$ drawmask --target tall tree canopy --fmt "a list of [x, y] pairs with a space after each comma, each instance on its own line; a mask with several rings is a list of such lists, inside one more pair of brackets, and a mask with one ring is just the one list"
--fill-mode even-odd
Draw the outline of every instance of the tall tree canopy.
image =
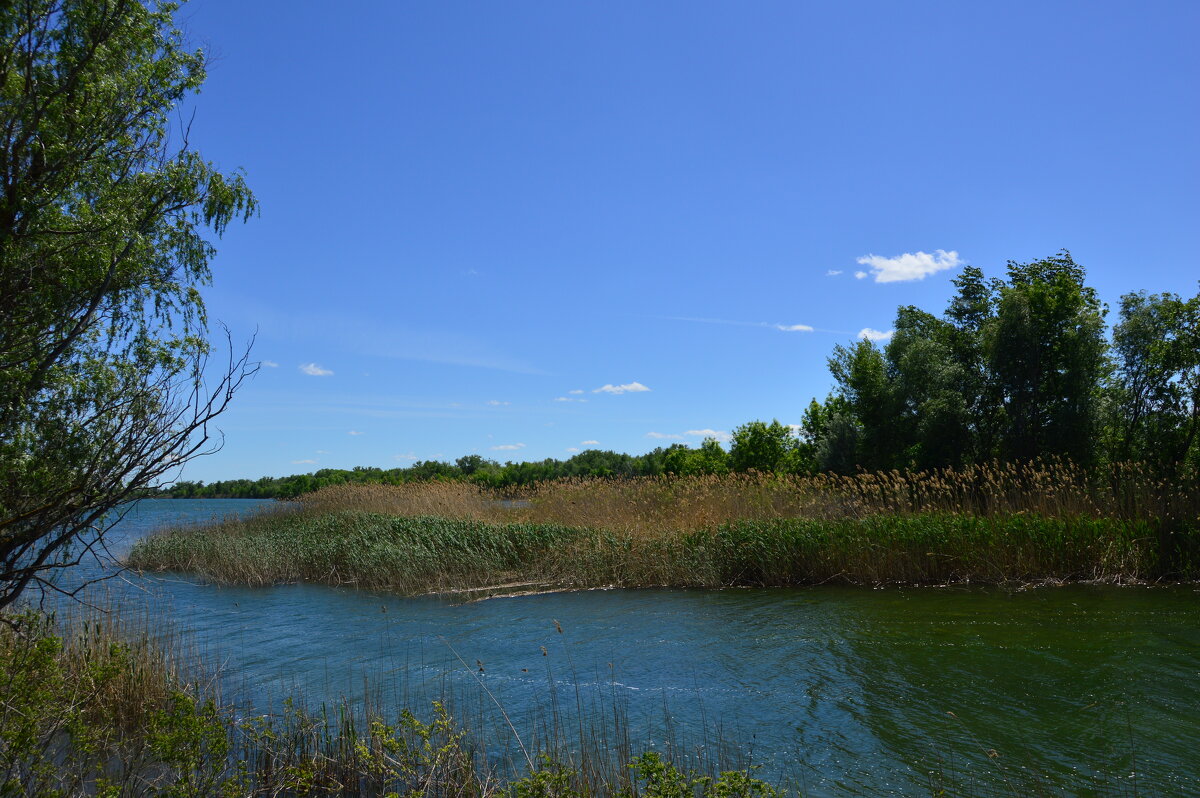
[[115, 507], [209, 445], [208, 425], [253, 366], [234, 356], [215, 385], [205, 390], [202, 381], [208, 349], [204, 308], [198, 289], [210, 279], [209, 262], [214, 252], [208, 233], [220, 234], [233, 219], [250, 217], [256, 204], [240, 173], [224, 174], [192, 149], [185, 130], [170, 129], [171, 112], [205, 77], [204, 53], [187, 49], [172, 21], [174, 4], [146, 5], [135, 0], [13, 0], [0, 5], [0, 609], [31, 586], [52, 587], [51, 573], [97, 546]]
[[[942, 318], [914, 307], [899, 308], [893, 338], [882, 348], [867, 340], [836, 348], [828, 363], [836, 383], [837, 415], [831, 406], [828, 439], [817, 444], [819, 466], [846, 471], [852, 446], [855, 466], [870, 469], [951, 467], [998, 458], [1026, 460], [1047, 456], [1064, 457], [1085, 465], [1096, 461], [1111, 370], [1104, 326], [1105, 309], [1085, 280], [1084, 270], [1065, 251], [1040, 261], [1008, 264], [1007, 280], [986, 280], [979, 269], [967, 266], [954, 282], [957, 292]], [[1173, 384], [1186, 394], [1187, 377], [1177, 371]]]
[[1149, 295], [1140, 291], [1122, 296], [1119, 313], [1120, 321], [1113, 329], [1113, 352], [1118, 377], [1109, 407], [1112, 415], [1109, 425], [1111, 445], [1117, 459], [1147, 462], [1163, 472], [1171, 472], [1190, 461], [1194, 466], [1200, 457], [1200, 325], [1200, 294], [1188, 301], [1174, 294]]

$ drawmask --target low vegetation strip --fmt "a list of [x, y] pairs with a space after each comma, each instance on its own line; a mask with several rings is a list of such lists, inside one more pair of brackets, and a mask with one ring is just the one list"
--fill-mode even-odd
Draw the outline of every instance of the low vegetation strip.
[[405, 517], [358, 511], [316, 512], [302, 511], [270, 514], [208, 527], [164, 532], [141, 541], [131, 552], [130, 565], [139, 569], [190, 572], [221, 582], [256, 585], [303, 581], [391, 590], [406, 594], [452, 591], [523, 582], [558, 588], [677, 586], [681, 587], [780, 586], [833, 582], [864, 584], [1012, 583], [1051, 580], [1141, 581], [1159, 579], [1193, 579], [1200, 576], [1197, 527], [1152, 520], [1024, 515], [980, 516], [945, 513], [879, 515], [840, 519], [800, 518], [731, 522], [691, 531], [601, 529], [527, 523], [501, 523], [432, 517]]

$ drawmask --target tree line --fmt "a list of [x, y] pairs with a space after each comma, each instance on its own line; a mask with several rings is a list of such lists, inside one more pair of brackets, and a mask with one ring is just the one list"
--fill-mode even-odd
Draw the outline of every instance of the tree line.
[[1107, 309], [1085, 281], [1085, 271], [1066, 251], [1032, 263], [1009, 262], [1005, 279], [987, 279], [979, 268], [967, 266], [953, 282], [956, 292], [941, 317], [913, 306], [899, 307], [891, 339], [885, 345], [869, 340], [835, 347], [827, 362], [836, 386], [827, 399], [809, 403], [798, 426], [756, 420], [735, 428], [728, 449], [711, 437], [695, 448], [676, 443], [638, 456], [592, 449], [563, 460], [500, 463], [473, 453], [451, 462], [423, 461], [406, 468], [323, 469], [310, 474], [202, 483], [181, 481], [164, 492], [175, 497], [288, 498], [332, 484], [466, 480], [499, 489], [561, 478], [715, 474], [750, 470], [801, 473], [954, 468], [986, 462], [1062, 458], [1087, 467], [1135, 460], [1167, 478], [1200, 464], [1200, 294], [1187, 300], [1173, 293], [1130, 293], [1120, 298], [1115, 325], [1106, 327]]
[[828, 362], [836, 390], [822, 403], [810, 403], [804, 420], [809, 467], [824, 471], [945, 468], [998, 460], [1019, 462], [1060, 457], [1086, 467], [1133, 460], [1167, 476], [1197, 465], [1200, 454], [1200, 295], [1187, 299], [1172, 293], [1133, 292], [1120, 297], [1115, 325], [1106, 328], [1107, 309], [1085, 281], [1085, 271], [1066, 251], [1040, 261], [1008, 264], [1006, 279], [986, 279], [980, 269], [967, 266], [953, 282], [957, 291], [940, 317], [909, 305], [898, 310], [893, 337], [883, 348], [870, 341], [836, 347]]

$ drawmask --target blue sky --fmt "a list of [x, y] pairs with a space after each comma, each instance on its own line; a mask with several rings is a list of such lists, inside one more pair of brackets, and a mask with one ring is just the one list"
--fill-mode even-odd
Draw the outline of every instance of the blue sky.
[[265, 365], [221, 420], [225, 449], [188, 465], [184, 477], [209, 481], [362, 465], [393, 467], [476, 452], [500, 460], [563, 457], [591, 445], [634, 453], [760, 418], [796, 423], [810, 398], [828, 393], [827, 354], [867, 329], [887, 332], [899, 304], [942, 310], [962, 263], [1001, 276], [1006, 260], [1028, 261], [1069, 248], [1107, 303], [1135, 289], [1195, 294], [1200, 267], [1195, 254], [1200, 206], [1199, 4], [1192, 2], [652, 2], [291, 2], [192, 0], [178, 16], [190, 39], [216, 55], [204, 91], [191, 102], [193, 144], [224, 169], [243, 167], [263, 212], [219, 241], [208, 311], [242, 339], [258, 329], [254, 353]]

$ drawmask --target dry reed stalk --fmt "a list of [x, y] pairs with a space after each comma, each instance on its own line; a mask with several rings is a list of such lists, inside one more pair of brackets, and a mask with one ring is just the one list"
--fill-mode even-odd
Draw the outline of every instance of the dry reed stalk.
[[835, 519], [938, 513], [978, 515], [988, 517], [1021, 513], [1054, 518], [1084, 517], [1192, 519], [1200, 515], [1200, 492], [1184, 478], [1175, 486], [1156, 480], [1135, 464], [1116, 464], [1103, 471], [1087, 471], [1064, 461], [1048, 461], [1034, 465], [1003, 463], [926, 472], [887, 472], [806, 476], [755, 473], [682, 477], [665, 476], [617, 479], [575, 478], [539, 483], [512, 494], [518, 502], [502, 502], [499, 495], [467, 482], [432, 482], [401, 485], [341, 485], [322, 489], [299, 499], [304, 511], [322, 513], [353, 511], [485, 521], [550, 523], [639, 534], [698, 530], [736, 521], [800, 518]]

